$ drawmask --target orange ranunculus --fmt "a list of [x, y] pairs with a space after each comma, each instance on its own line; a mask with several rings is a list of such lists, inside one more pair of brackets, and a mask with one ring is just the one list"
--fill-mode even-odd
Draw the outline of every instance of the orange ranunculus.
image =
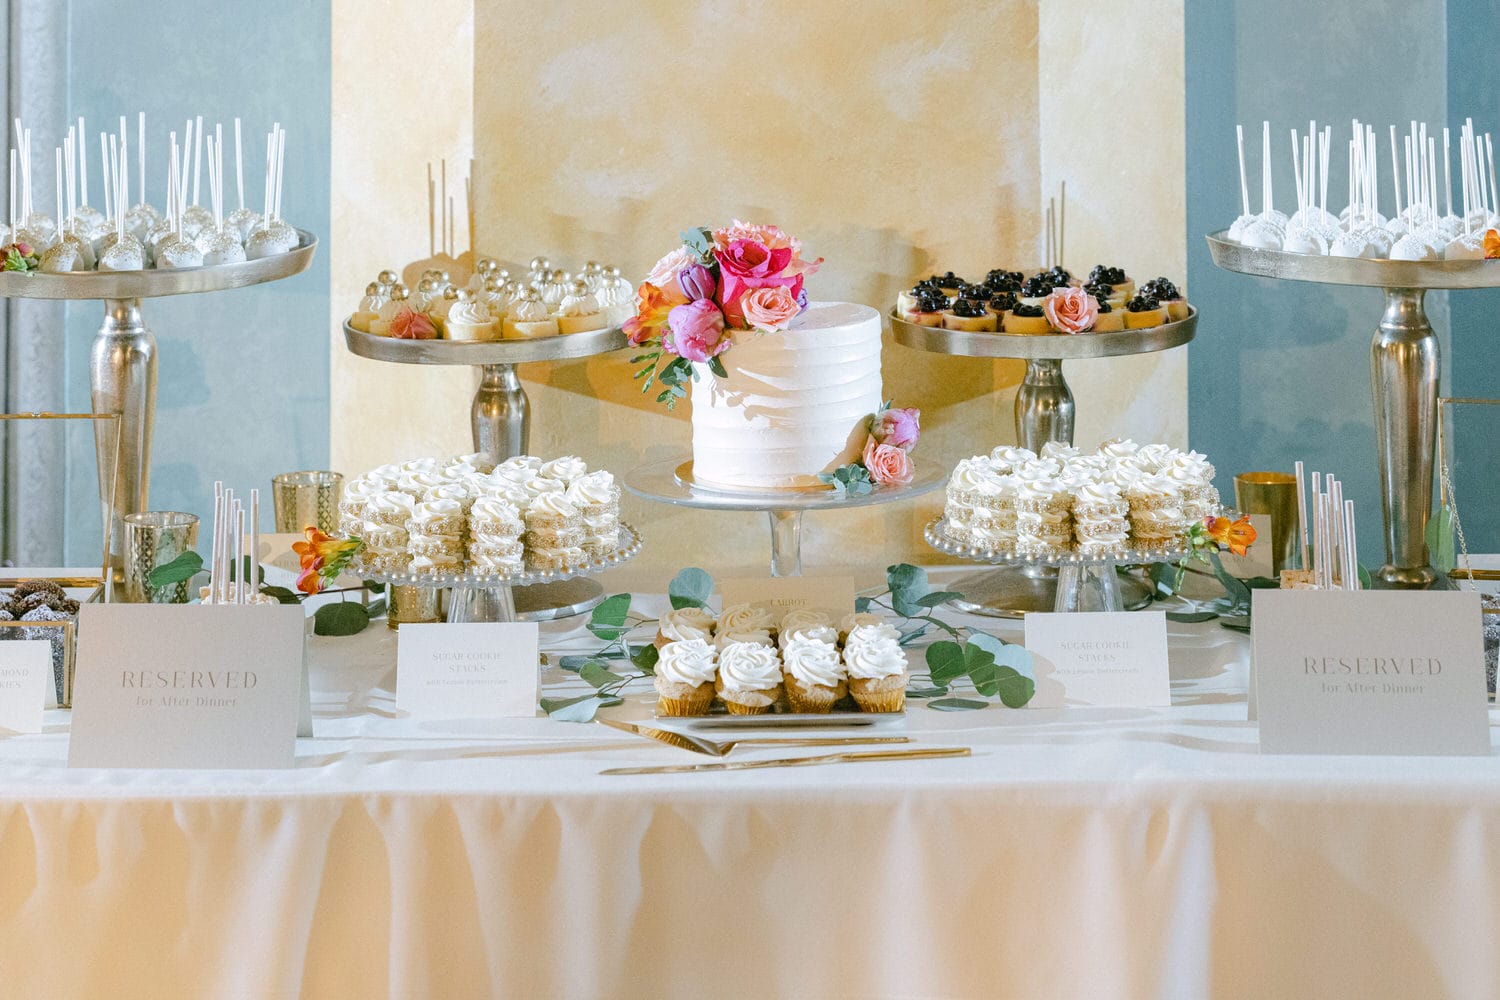
[[1489, 229], [1485, 234], [1483, 238], [1484, 255], [1486, 259], [1500, 259], [1500, 231], [1493, 229]]
[[337, 577], [363, 544], [359, 538], [339, 539], [328, 535], [314, 526], [307, 526], [305, 530], [306, 541], [294, 543], [292, 547], [299, 557], [301, 568], [297, 581], [297, 588], [308, 595], [321, 592], [326, 582]]
[[1207, 517], [1204, 521], [1206, 535], [1216, 543], [1227, 548], [1236, 556], [1244, 556], [1249, 546], [1256, 540], [1257, 534], [1247, 515], [1236, 521], [1223, 517]]

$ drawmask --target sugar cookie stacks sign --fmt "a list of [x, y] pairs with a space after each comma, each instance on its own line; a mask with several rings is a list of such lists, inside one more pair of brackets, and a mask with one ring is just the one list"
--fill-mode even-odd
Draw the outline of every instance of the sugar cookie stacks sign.
[[1480, 609], [1478, 594], [1443, 592], [1319, 591], [1256, 590], [1253, 599], [1253, 659], [1262, 751], [1280, 753], [1438, 755], [1489, 755], [1490, 745]]

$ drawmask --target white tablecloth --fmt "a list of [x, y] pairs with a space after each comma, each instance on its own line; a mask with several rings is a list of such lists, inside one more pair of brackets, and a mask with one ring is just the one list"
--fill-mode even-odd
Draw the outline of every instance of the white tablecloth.
[[[971, 745], [972, 758], [709, 774], [604, 778], [603, 767], [682, 762], [689, 754], [599, 727], [532, 719], [490, 724], [418, 724], [394, 712], [394, 635], [380, 627], [354, 638], [312, 640], [316, 738], [299, 741], [296, 769], [287, 773], [67, 771], [67, 714], [51, 712], [45, 734], [0, 740], [0, 984], [6, 997], [1141, 997], [1492, 997], [1500, 994], [1500, 864], [1500, 770], [1493, 759], [1262, 757], [1244, 704], [1247, 641], [1211, 623], [1172, 627], [1172, 708], [936, 712], [912, 701], [906, 719], [889, 726], [925, 745]], [[588, 647], [587, 634], [550, 627], [543, 648]], [[651, 699], [643, 693], [612, 714], [643, 719]], [[549, 673], [554, 689], [579, 682]]]

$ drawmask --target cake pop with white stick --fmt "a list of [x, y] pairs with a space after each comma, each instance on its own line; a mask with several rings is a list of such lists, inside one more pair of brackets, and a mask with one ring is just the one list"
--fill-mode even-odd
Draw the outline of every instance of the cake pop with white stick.
[[[83, 270], [82, 257], [76, 245], [65, 239], [61, 239], [42, 254], [39, 266], [40, 271], [51, 273], [64, 273]], [[59, 233], [64, 232], [64, 216], [63, 150], [59, 146], [55, 151], [56, 197], [56, 228]]]
[[183, 148], [184, 171], [186, 171], [187, 149], [192, 148], [191, 201], [183, 213], [182, 229], [189, 238], [194, 239], [204, 230], [215, 225], [212, 211], [200, 203], [202, 156], [204, 140], [202, 115], [198, 115], [189, 121]]
[[260, 224], [245, 242], [246, 258], [253, 260], [275, 255], [281, 252], [280, 242], [271, 230], [274, 204], [274, 192], [279, 126], [273, 126], [273, 130], [266, 137], [266, 161], [263, 185], [263, 213]]
[[285, 222], [282, 216], [282, 205], [286, 141], [286, 130], [278, 126], [273, 213], [269, 231], [281, 253], [290, 252], [300, 244], [300, 238], [294, 227]]
[[92, 238], [93, 230], [106, 224], [104, 214], [90, 204], [88, 183], [86, 127], [84, 117], [80, 115], [77, 119], [76, 131], [70, 129], [74, 142], [74, 151], [77, 162], [77, 179], [78, 205], [70, 215], [71, 228], [83, 238]]
[[260, 214], [245, 205], [244, 187], [241, 119], [237, 116], [234, 120], [234, 141], [236, 191], [237, 195], [237, 208], [229, 213], [226, 218], [226, 226], [243, 243], [247, 240], [260, 221]]
[[98, 269], [102, 271], [128, 271], [141, 270], [146, 267], [145, 251], [141, 244], [125, 229], [124, 218], [126, 202], [126, 189], [120, 166], [120, 144], [115, 136], [110, 136], [109, 143], [110, 182], [113, 202], [115, 229], [111, 243], [98, 258]]
[[[137, 139], [136, 154], [138, 173], [138, 202], [129, 208], [126, 214], [126, 227], [137, 239], [147, 242], [149, 233], [162, 219], [161, 213], [146, 201], [146, 164], [145, 113], [140, 111], [137, 122]], [[122, 115], [121, 122], [121, 131], [123, 135], [126, 130], [126, 121]], [[129, 169], [128, 164], [121, 164], [128, 176]]]
[[77, 195], [78, 137], [71, 127], [64, 143], [64, 172], [68, 212], [62, 239], [74, 245], [78, 249], [82, 270], [94, 270], [97, 263], [90, 238], [76, 231], [80, 225], [89, 225], [87, 218], [77, 211]]
[[178, 148], [176, 132], [169, 133], [169, 217], [174, 229], [170, 238], [160, 246], [156, 260], [157, 267], [163, 269], [201, 266], [204, 262], [203, 255], [193, 240], [187, 238], [180, 227], [180, 221], [185, 207], [185, 190], [182, 184], [183, 165], [181, 161], [183, 152]]
[[243, 262], [247, 259], [244, 250], [235, 236], [225, 230], [222, 225], [223, 165], [222, 144], [217, 135], [207, 139], [207, 153], [210, 193], [214, 216], [213, 226], [201, 232], [196, 241], [197, 248], [202, 253], [204, 266]]

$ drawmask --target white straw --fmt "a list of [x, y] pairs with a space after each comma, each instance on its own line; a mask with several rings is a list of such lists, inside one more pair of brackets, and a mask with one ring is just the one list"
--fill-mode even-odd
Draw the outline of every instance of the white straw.
[[202, 116], [198, 114], [195, 118], [195, 129], [193, 138], [194, 150], [193, 175], [193, 202], [195, 206], [199, 204], [200, 188], [199, 182], [200, 176], [200, 162], [203, 131]]
[[77, 128], [78, 158], [78, 173], [80, 197], [80, 204], [85, 206], [89, 205], [87, 180], [86, 151], [82, 148], [86, 143], [86, 130], [83, 116], [79, 116]]
[[284, 168], [284, 158], [286, 143], [286, 129], [278, 129], [275, 197], [275, 209], [274, 218], [279, 222], [282, 217], [282, 199]]
[[1303, 462], [1299, 460], [1294, 463], [1297, 494], [1297, 523], [1299, 546], [1297, 557], [1297, 566], [1304, 570], [1308, 568], [1307, 541], [1306, 487]]
[[1332, 555], [1330, 566], [1331, 570], [1337, 570], [1341, 583], [1347, 586], [1347, 581], [1342, 572], [1344, 554], [1343, 547], [1342, 504], [1342, 483], [1329, 476], [1330, 520], [1330, 551]]
[[234, 118], [235, 148], [235, 158], [238, 210], [244, 210], [244, 194], [241, 139], [241, 120], [238, 116]]
[[1362, 589], [1362, 583], [1359, 576], [1359, 566], [1357, 552], [1357, 535], [1355, 527], [1354, 500], [1344, 500], [1345, 547], [1347, 556], [1347, 564], [1349, 568], [1351, 584], [1349, 589], [1358, 590]]
[[251, 549], [251, 562], [252, 566], [250, 584], [253, 593], [258, 593], [259, 573], [259, 548], [260, 534], [259, 529], [260, 507], [260, 495], [258, 489], [253, 488], [250, 493]]
[[57, 231], [60, 240], [64, 232], [64, 221], [63, 158], [62, 147], [55, 148], [56, 198]]
[[138, 147], [137, 154], [139, 170], [139, 187], [138, 191], [140, 203], [144, 205], [147, 201], [146, 194], [146, 154], [145, 131], [145, 114], [142, 110], [138, 115]]
[[245, 512], [242, 505], [237, 502], [235, 512], [234, 563], [235, 595], [234, 604], [245, 604], [247, 595], [245, 579], [244, 540], [245, 518]]

